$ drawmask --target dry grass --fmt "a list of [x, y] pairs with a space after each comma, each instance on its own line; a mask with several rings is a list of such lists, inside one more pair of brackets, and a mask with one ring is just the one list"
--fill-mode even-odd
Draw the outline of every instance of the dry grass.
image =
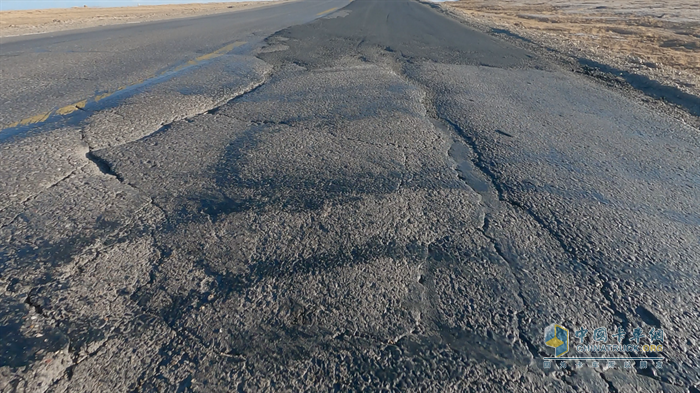
[[700, 20], [700, 4], [695, 0], [668, 0], [661, 2], [654, 0], [589, 0], [577, 3], [561, 0], [462, 0], [455, 2], [441, 4], [467, 17], [495, 26], [503, 27], [535, 41], [572, 54], [583, 52], [586, 56], [598, 61], [650, 76], [667, 84], [674, 84], [686, 91], [700, 95]]

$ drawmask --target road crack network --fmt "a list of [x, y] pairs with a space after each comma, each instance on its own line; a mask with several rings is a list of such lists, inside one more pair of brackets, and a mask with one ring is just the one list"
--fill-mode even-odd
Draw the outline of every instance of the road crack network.
[[[165, 132], [176, 123], [182, 121], [190, 120], [202, 115], [210, 114], [214, 114], [222, 107], [249, 93], [253, 92], [268, 81], [270, 76], [269, 70], [262, 74], [260, 80], [252, 82], [245, 87], [234, 92], [230, 96], [195, 114], [186, 116], [177, 116], [171, 121], [167, 123], [163, 123], [159, 128], [136, 140], [128, 140], [118, 145], [110, 146], [110, 148], [114, 148], [126, 144], [139, 141], [161, 132]], [[22, 200], [4, 207], [0, 209], [0, 214], [16, 205], [23, 206], [22, 212], [16, 214], [4, 224], [0, 225], [0, 229], [4, 229], [10, 227], [16, 223], [17, 219], [21, 217], [24, 211], [29, 208], [27, 205], [48, 190], [71, 178], [77, 173], [86, 167], [86, 165], [80, 165], [64, 176], [58, 179], [48, 186], [36, 193], [29, 196]], [[88, 161], [96, 166], [101, 173], [114, 177], [119, 181], [126, 184], [122, 175], [116, 172], [108, 162], [102, 159], [95, 154], [96, 150], [89, 142], [85, 134], [86, 130], [84, 126], [80, 131], [80, 137], [87, 150], [85, 157]], [[88, 110], [84, 108], [75, 107], [84, 112], [92, 114], [99, 112]], [[125, 118], [117, 112], [111, 112], [116, 115]], [[127, 184], [134, 188], [133, 184]]]
[[[529, 310], [530, 306], [526, 300], [522, 290], [523, 284], [516, 273], [515, 263], [505, 254], [496, 238], [488, 234], [490, 210], [498, 209], [498, 206], [491, 206], [481, 198], [481, 203], [486, 210], [483, 223], [478, 230], [490, 243], [493, 247], [498, 257], [505, 262], [509, 269], [513, 278], [518, 283], [518, 290], [517, 295], [521, 303], [525, 310]], [[438, 116], [433, 103], [428, 92], [425, 88], [419, 88], [423, 93], [420, 102], [424, 109], [426, 116], [441, 124], [445, 124], [452, 127], [453, 130], [458, 130], [455, 124]], [[532, 360], [536, 359], [539, 355], [538, 349], [522, 330], [524, 315], [522, 310], [517, 312], [518, 330], [518, 338], [525, 346], [532, 356]], [[500, 188], [495, 180], [495, 176], [487, 169], [477, 165], [478, 161], [481, 157], [473, 141], [469, 145], [471, 151], [477, 156], [477, 160], [472, 161], [490, 180], [490, 182], [498, 192], [499, 201], [506, 202], [503, 197]], [[402, 73], [400, 76], [409, 84], [416, 86], [416, 83]], [[469, 184], [460, 177], [458, 172], [457, 176], [463, 184], [474, 192], [477, 193]], [[432, 122], [437, 131], [438, 125]], [[457, 172], [456, 166], [453, 170]]]
[[[497, 176], [491, 169], [473, 137], [456, 123], [448, 118], [439, 116], [437, 108], [434, 103], [432, 94], [428, 87], [423, 86], [403, 72], [403, 68], [399, 67], [402, 71], [397, 74], [408, 83], [414, 86], [418, 86], [424, 94], [421, 102], [427, 116], [444, 125], [466, 143], [473, 155], [471, 161], [474, 166], [478, 168], [497, 192], [498, 202], [504, 203], [532, 218], [537, 225], [546, 231], [558, 244], [560, 249], [574, 261], [582, 262], [593, 276], [605, 284], [601, 289], [601, 294], [606, 300], [613, 315], [620, 320], [621, 324], [628, 325], [629, 321], [625, 313], [619, 309], [613, 297], [613, 291], [610, 287], [610, 280], [585, 258], [579, 258], [573, 248], [568, 245], [561, 234], [555, 230], [535, 212], [518, 201], [505, 197], [505, 192]], [[484, 220], [484, 226], [479, 230], [491, 243], [499, 257], [509, 266], [511, 273], [518, 284], [518, 295], [526, 311], [530, 308], [522, 292], [523, 284], [515, 272], [517, 268], [514, 263], [504, 252], [498, 239], [488, 234], [487, 231], [491, 214], [489, 210], [498, 210], [499, 206], [490, 206], [482, 200], [487, 211]], [[522, 330], [523, 322], [522, 312], [518, 312], [518, 324], [519, 338], [526, 346], [534, 358], [540, 356], [538, 349]], [[470, 185], [460, 178], [465, 185], [471, 189]], [[407, 61], [406, 57], [401, 55], [400, 59]]]

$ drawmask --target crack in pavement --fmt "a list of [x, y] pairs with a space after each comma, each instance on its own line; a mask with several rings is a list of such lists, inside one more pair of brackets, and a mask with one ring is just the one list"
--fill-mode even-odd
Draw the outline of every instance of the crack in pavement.
[[[485, 209], [485, 213], [484, 220], [481, 227], [477, 229], [491, 244], [499, 258], [504, 261], [509, 268], [512, 277], [516, 280], [518, 287], [517, 295], [521, 303], [525, 310], [529, 310], [530, 306], [526, 300], [522, 291], [523, 283], [515, 272], [515, 264], [503, 251], [498, 240], [494, 237], [488, 234], [487, 231], [492, 211], [500, 209], [498, 206], [493, 206], [481, 196], [480, 203]], [[403, 72], [397, 73], [391, 68], [388, 69], [401, 78], [407, 83], [417, 88], [423, 93], [420, 102], [425, 112], [426, 118], [443, 123], [447, 123], [455, 131], [459, 130], [455, 124], [446, 119], [441, 118], [437, 115], [437, 111], [427, 88], [414, 81]], [[540, 354], [537, 348], [534, 344], [521, 329], [523, 322], [523, 309], [516, 313], [517, 322], [518, 338], [525, 346], [532, 356], [531, 362], [535, 360]], [[471, 152], [475, 154], [477, 159], [472, 159], [472, 163], [478, 167], [484, 175], [486, 175], [492, 185], [498, 191], [498, 201], [508, 203], [503, 197], [503, 193], [497, 183], [495, 176], [491, 176], [485, 169], [478, 165], [478, 161], [481, 156], [480, 152], [476, 150], [474, 144], [469, 144]], [[459, 172], [455, 166], [453, 170], [462, 183], [476, 194], [480, 194], [468, 182], [461, 177]], [[438, 131], [444, 132], [448, 130], [440, 130], [439, 125], [432, 122], [434, 128]], [[447, 132], [448, 136], [453, 133]], [[404, 55], [400, 56], [405, 59]]]
[[[614, 298], [614, 291], [611, 286], [611, 280], [586, 258], [580, 258], [575, 250], [567, 244], [565, 237], [553, 228], [549, 224], [530, 208], [517, 201], [505, 196], [505, 192], [497, 176], [490, 168], [478, 147], [477, 143], [468, 133], [452, 120], [438, 116], [437, 111], [434, 106], [427, 105], [422, 101], [428, 114], [436, 120], [447, 124], [469, 147], [474, 156], [471, 161], [487, 178], [497, 192], [498, 202], [503, 202], [524, 213], [530, 217], [558, 243], [560, 249], [574, 261], [582, 263], [592, 275], [603, 283], [600, 293], [607, 302], [607, 306], [613, 316], [624, 327], [631, 325], [627, 313], [621, 310]], [[503, 252], [497, 239], [487, 234], [486, 227], [479, 230], [489, 240], [499, 255], [508, 264], [513, 274], [514, 264]], [[534, 357], [541, 355], [529, 338], [520, 331], [520, 338]], [[673, 383], [666, 377], [655, 374], [639, 374], [656, 381], [668, 383], [680, 387], [686, 386], [679, 382]], [[489, 217], [492, 213], [487, 210], [500, 208], [486, 204], [487, 211], [485, 217], [485, 226], [488, 226]], [[530, 308], [524, 298], [521, 289], [518, 294], [526, 309]], [[604, 380], [608, 383], [611, 393], [618, 391], [609, 380]], [[522, 284], [517, 275], [513, 275], [517, 281], [520, 289]], [[406, 76], [407, 79], [414, 83], [419, 83]], [[506, 136], [513, 137], [504, 132], [498, 132]], [[603, 377], [603, 371], [596, 372]], [[465, 185], [472, 188], [465, 180]], [[523, 321], [519, 317], [519, 322]]]
[[609, 380], [604, 373], [605, 372], [599, 372], [599, 374], [603, 381], [606, 383], [608, 390], [609, 393], [619, 393], [619, 390], [613, 385], [612, 381]]
[[[21, 201], [16, 204], [21, 205], [25, 207], [25, 211], [28, 208], [26, 204], [34, 200], [44, 192], [57, 186], [64, 181], [68, 180], [70, 178], [87, 165], [83, 165], [75, 169], [63, 177], [44, 188], [39, 193], [32, 195]], [[13, 225], [16, 221], [24, 212], [22, 211], [14, 216], [7, 224], [0, 225], [0, 230], [5, 228]], [[9, 205], [2, 209], [0, 209], [0, 214], [11, 207], [14, 205]]]
[[[261, 75], [261, 80], [251, 82], [246, 86], [237, 90], [230, 95], [199, 112], [194, 114], [184, 115], [177, 115], [170, 121], [166, 123], [162, 123], [160, 127], [154, 131], [134, 140], [128, 140], [116, 145], [110, 147], [116, 147], [141, 140], [158, 133], [165, 131], [176, 123], [185, 120], [193, 119], [197, 117], [208, 113], [213, 114], [221, 107], [255, 90], [266, 83], [269, 78], [270, 71], [268, 70]], [[79, 131], [80, 139], [84, 144], [87, 151], [84, 156], [87, 160], [96, 166], [102, 173], [113, 176], [118, 180], [123, 183], [123, 178], [112, 170], [106, 161], [100, 159], [93, 153], [95, 149], [89, 142], [86, 133], [86, 127], [82, 126]], [[81, 165], [69, 173], [38, 192], [25, 198], [21, 201], [15, 203], [4, 207], [0, 211], [1, 213], [17, 205], [24, 206], [24, 210], [28, 209], [27, 204], [34, 200], [47, 190], [52, 188], [64, 181], [70, 178], [85, 167], [85, 165]], [[5, 224], [0, 225], [0, 229], [12, 226], [23, 213], [23, 211], [17, 214]], [[77, 110], [93, 115], [101, 112], [101, 109], [88, 109], [76, 106]], [[124, 116], [117, 112], [113, 111], [112, 113], [124, 119]]]
[[[444, 388], [447, 384], [477, 381], [498, 390], [516, 385], [542, 389], [555, 385], [566, 390], [585, 386], [590, 374], [599, 390], [606, 390], [596, 373], [543, 371], [534, 362], [546, 351], [534, 328], [548, 316], [549, 279], [591, 280], [591, 288], [580, 288], [597, 303], [591, 309], [602, 318], [629, 323], [615, 284], [607, 281], [605, 266], [593, 257], [579, 262], [580, 249], [547, 215], [510, 187], [507, 170], [480, 139], [483, 131], [445, 115], [439, 90], [416, 82], [408, 64], [414, 61], [398, 44], [391, 53], [380, 48], [378, 67], [361, 64], [365, 73], [345, 72], [360, 63], [333, 40], [333, 48], [322, 50], [321, 66], [327, 67], [328, 49], [338, 50], [343, 57], [332, 65], [338, 75], [309, 75], [292, 68], [253, 97], [237, 96], [208, 111], [158, 125], [153, 133], [99, 150], [89, 145], [86, 157], [102, 172], [125, 186], [112, 186], [124, 193], [129, 186], [145, 197], [138, 237], [146, 237], [137, 270], [140, 279], [117, 292], [131, 315], [143, 316], [143, 325], [165, 339], [147, 338], [136, 346], [151, 347], [144, 361], [103, 350], [115, 346], [112, 335], [81, 352], [62, 378], [92, 378], [105, 356], [134, 365], [125, 390], [148, 390], [164, 386], [184, 390], [211, 377], [241, 383], [238, 388], [254, 390], [257, 383], [324, 386], [346, 377], [345, 386], [401, 389], [403, 381]], [[618, 374], [608, 372], [607, 391], [617, 391]], [[358, 50], [371, 50], [363, 38], [348, 40]], [[77, 369], [74, 365], [87, 359], [85, 353], [104, 356]], [[220, 370], [231, 366], [227, 358], [245, 364], [245, 370]], [[219, 139], [192, 146], [192, 138], [215, 136]], [[267, 113], [272, 118], [305, 119], [299, 122], [264, 120]], [[97, 249], [88, 264], [104, 262]], [[545, 269], [576, 269], [546, 276]], [[429, 377], [445, 371], [448, 377], [438, 382]], [[264, 87], [271, 73], [248, 92]], [[342, 362], [343, 370], [332, 375], [328, 371]], [[90, 246], [99, 249], [114, 240], [105, 240]], [[570, 316], [579, 311], [572, 306], [561, 313]], [[512, 134], [496, 131], [499, 142]], [[337, 117], [316, 123], [327, 112]], [[408, 173], [421, 184], [406, 184]], [[360, 195], [350, 202], [337, 195]], [[379, 80], [381, 93], [368, 87]], [[110, 152], [126, 143], [142, 143]], [[393, 121], [404, 114], [410, 122]], [[165, 132], [162, 139], [144, 140]], [[28, 296], [28, 304], [43, 304]], [[413, 362], [414, 357], [434, 366]], [[235, 108], [222, 108], [239, 100]], [[358, 84], [357, 75], [368, 77]], [[396, 312], [391, 321], [382, 318]]]
[[[207, 114], [215, 114], [219, 108], [253, 91], [263, 85], [268, 79], [267, 74], [260, 82], [254, 82], [233, 97], [219, 103], [216, 107], [208, 109], [196, 115], [174, 121], [163, 125], [156, 131], [133, 141], [125, 142], [124, 144], [138, 141], [149, 137], [155, 134], [167, 131], [175, 122], [193, 119], [199, 116]], [[142, 311], [160, 320], [181, 339], [198, 345], [207, 353], [229, 358], [233, 358], [238, 356], [217, 351], [204, 345], [204, 339], [192, 334], [183, 328], [179, 329], [171, 324], [161, 316], [154, 314], [142, 306]], [[137, 187], [129, 182], [119, 173], [113, 169], [110, 163], [98, 156], [90, 148], [85, 157], [97, 167], [101, 173], [113, 177], [121, 183], [138, 191]], [[169, 255], [168, 251], [158, 244], [155, 228], [151, 228], [151, 233], [153, 244], [160, 254], [152, 266], [150, 274], [151, 280], [135, 290], [135, 294], [143, 288], [154, 284], [154, 273], [158, 270], [157, 266]], [[70, 380], [72, 376], [72, 370], [82, 361], [97, 354], [110, 338], [108, 338], [93, 352], [79, 359], [77, 352], [72, 355], [73, 364], [66, 369], [64, 377]], [[150, 373], [145, 371], [139, 379], [139, 384], [143, 384], [148, 379], [160, 373], [163, 366]], [[162, 213], [167, 222], [169, 214], [149, 196], [149, 203]], [[125, 224], [116, 230], [117, 232], [129, 224]]]
[[[446, 125], [456, 133], [469, 147], [474, 156], [471, 161], [486, 177], [497, 192], [498, 202], [505, 203], [528, 215], [558, 243], [560, 249], [573, 260], [582, 262], [592, 274], [604, 283], [600, 292], [607, 301], [611, 312], [620, 322], [622, 326], [629, 326], [629, 320], [626, 314], [620, 310], [613, 298], [613, 292], [610, 287], [610, 282], [604, 274], [596, 270], [594, 265], [584, 259], [579, 259], [573, 249], [568, 246], [563, 236], [552, 228], [531, 209], [526, 207], [518, 201], [506, 198], [505, 192], [496, 175], [492, 172], [476, 142], [469, 134], [457, 124], [448, 118], [440, 117], [434, 103], [430, 98], [428, 87], [422, 85], [401, 71], [401, 75], [409, 83], [420, 88], [424, 93], [424, 98], [420, 101], [426, 111], [426, 115]], [[492, 214], [491, 210], [499, 210], [498, 206], [491, 206], [481, 198], [481, 202], [486, 209], [486, 214], [484, 218], [484, 227], [478, 229], [490, 242], [499, 256], [509, 267], [513, 276], [517, 282], [519, 290], [517, 294], [526, 310], [530, 308], [522, 293], [522, 282], [514, 272], [515, 268], [513, 262], [503, 251], [498, 240], [486, 232]], [[537, 348], [527, 336], [521, 331], [522, 319], [522, 312], [518, 312], [519, 332], [519, 338], [526, 346], [535, 360], [540, 354]], [[461, 177], [458, 172], [458, 176], [462, 182], [476, 193], [479, 193]], [[617, 392], [612, 383], [606, 380], [612, 392]], [[661, 382], [661, 377], [654, 375], [648, 377]], [[500, 131], [504, 135], [512, 138], [510, 134]], [[405, 61], [405, 55], [400, 57]], [[603, 377], [602, 372], [598, 372]]]
[[[562, 251], [570, 257], [574, 261], [580, 262], [589, 269], [591, 273], [602, 282], [609, 282], [608, 278], [601, 272], [597, 271], [594, 265], [584, 258], [579, 258], [572, 248], [567, 244], [563, 235], [554, 229], [544, 220], [530, 208], [526, 207], [518, 201], [505, 197], [505, 192], [496, 175], [492, 172], [473, 138], [464, 130], [460, 126], [449, 119], [443, 119], [438, 117], [438, 119], [444, 121], [454, 129], [470, 147], [475, 156], [472, 162], [489, 180], [498, 194], [498, 201], [506, 203], [528, 215], [558, 243]], [[620, 311], [616, 305], [609, 292], [601, 289], [601, 293], [608, 302], [610, 309], [615, 316], [624, 316], [623, 322], [628, 320], [624, 312]]]
[[[222, 107], [254, 91], [258, 88], [266, 83], [269, 78], [269, 72], [262, 75], [261, 81], [252, 82], [246, 87], [239, 90], [225, 99], [220, 101], [211, 107], [201, 111], [193, 115], [183, 116], [177, 116], [171, 121], [166, 123], [162, 123], [160, 127], [154, 131], [134, 140], [126, 141], [117, 145], [110, 146], [109, 148], [116, 148], [123, 145], [140, 141], [148, 138], [160, 133], [165, 132], [178, 122], [193, 120], [200, 116], [208, 114], [214, 114]], [[124, 184], [124, 178], [113, 170], [108, 162], [95, 155], [92, 147], [88, 145], [89, 151], [86, 155], [86, 158], [95, 164], [102, 173], [112, 176]]]

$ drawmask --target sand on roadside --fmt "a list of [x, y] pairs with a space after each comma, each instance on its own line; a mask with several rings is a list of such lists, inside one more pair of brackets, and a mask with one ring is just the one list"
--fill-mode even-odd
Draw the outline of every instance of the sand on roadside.
[[669, 0], [662, 2], [655, 0], [588, 0], [584, 2], [576, 2], [569, 0], [460, 0], [453, 2], [440, 3], [440, 6], [471, 22], [480, 23], [492, 28], [506, 29], [539, 45], [579, 58], [585, 58], [623, 70], [642, 75], [700, 98], [700, 3], [695, 0]]
[[179, 18], [212, 14], [266, 6], [275, 3], [286, 2], [295, 0], [274, 0], [270, 1], [224, 2], [217, 3], [185, 4], [121, 7], [78, 7], [59, 9], [0, 11], [0, 37], [4, 37], [60, 31], [99, 26]]

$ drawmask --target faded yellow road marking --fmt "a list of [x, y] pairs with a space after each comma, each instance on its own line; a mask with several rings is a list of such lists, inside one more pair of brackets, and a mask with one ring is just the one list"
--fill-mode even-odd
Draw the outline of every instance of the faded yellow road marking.
[[39, 123], [44, 121], [50, 116], [51, 112], [46, 112], [48, 113], [39, 114], [22, 120], [18, 122], [18, 125], [27, 125], [32, 124]]
[[208, 54], [197, 57], [196, 60], [199, 61], [209, 60], [223, 55], [229, 52], [235, 48], [243, 45], [247, 42], [243, 41], [237, 41], [235, 42]]
[[67, 115], [85, 107], [87, 104], [87, 100], [84, 100], [61, 108], [60, 108], [54, 112], [55, 114], [62, 115]]
[[[90, 99], [86, 99], [73, 104], [62, 107], [55, 110], [40, 114], [12, 123], [0, 128], [0, 131], [11, 128], [41, 123], [45, 121], [52, 115], [66, 116], [80, 109], [84, 109], [87, 105], [89, 100], [97, 102], [108, 97], [121, 90], [144, 83], [147, 79], [142, 79], [131, 85], [121, 86], [113, 92], [107, 92], [96, 96]], [[187, 63], [178, 67], [171, 71], [166, 71], [165, 73], [182, 71], [180, 70], [197, 64], [201, 62], [217, 58], [226, 54], [235, 48], [248, 43], [244, 41], [237, 41], [221, 48], [213, 52], [200, 56], [193, 60], [188, 61]]]
[[338, 7], [335, 7], [319, 13], [315, 15], [318, 16], [334, 11], [338, 9]]
[[79, 109], [73, 104], [57, 109], [55, 113], [59, 115], [67, 115], [74, 112]]
[[109, 93], [106, 93], [98, 95], [94, 98], [95, 102], [99, 102], [99, 101], [112, 95], [114, 93], [107, 92]]

